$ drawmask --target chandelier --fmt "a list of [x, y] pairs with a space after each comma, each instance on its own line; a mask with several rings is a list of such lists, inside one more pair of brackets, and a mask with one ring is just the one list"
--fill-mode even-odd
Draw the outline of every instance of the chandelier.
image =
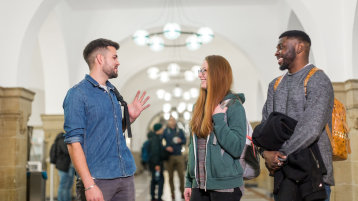
[[[150, 33], [147, 31], [142, 29], [135, 32], [132, 38], [137, 45], [142, 46], [149, 46], [150, 49], [157, 52], [162, 50], [166, 47], [188, 47], [186, 48], [193, 51], [200, 48], [204, 44], [210, 43], [214, 39], [214, 34], [211, 28], [207, 27], [203, 27], [199, 28], [197, 32], [189, 31], [182, 31], [180, 25], [176, 23], [166, 23], [162, 31], [158, 32]], [[164, 36], [165, 39], [173, 41], [178, 39], [184, 35], [188, 35], [184, 42], [182, 40], [178, 42], [169, 44], [170, 43], [166, 43], [162, 36]]]
[[153, 66], [148, 68], [147, 71], [147, 75], [150, 79], [155, 80], [159, 79], [162, 83], [166, 83], [170, 81], [172, 77], [173, 78], [183, 76], [186, 81], [191, 82], [198, 78], [198, 72], [200, 68], [201, 67], [197, 65], [193, 65], [190, 69], [182, 69], [179, 64], [175, 63], [169, 63], [167, 67], [167, 70], [162, 70], [162, 71], [157, 67]]

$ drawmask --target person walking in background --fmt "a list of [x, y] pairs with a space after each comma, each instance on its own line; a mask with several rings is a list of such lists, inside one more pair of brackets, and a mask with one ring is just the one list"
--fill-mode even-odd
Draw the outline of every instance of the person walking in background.
[[[117, 52], [119, 48], [119, 44], [110, 40], [100, 38], [92, 41], [86, 46], [83, 52], [83, 56], [89, 67], [90, 73], [80, 82], [73, 87], [68, 91], [63, 103], [65, 122], [64, 120], [65, 140], [74, 166], [78, 175], [77, 186], [77, 200], [100, 201], [135, 201], [134, 175], [136, 168], [133, 156], [126, 144], [125, 136], [123, 134], [124, 130], [128, 128], [128, 135], [130, 136], [129, 127], [144, 110], [150, 106], [146, 103], [150, 97], [145, 97], [145, 91], [140, 97], [140, 91], [138, 91], [132, 103], [127, 106], [115, 88], [108, 80], [117, 77], [119, 64]], [[122, 122], [122, 116], [121, 105], [124, 107], [124, 120], [126, 127]], [[122, 102], [119, 104], [118, 100]]]
[[[163, 164], [164, 160], [162, 156], [163, 156], [163, 152], [165, 151], [162, 142], [162, 136], [164, 129], [162, 125], [163, 124], [158, 123], [154, 125], [153, 130], [148, 134], [149, 136], [149, 151], [150, 155], [149, 160], [149, 166], [152, 176], [150, 188], [150, 192], [152, 201], [162, 201], [161, 197], [163, 193], [164, 179], [163, 173], [164, 169]], [[155, 199], [155, 189], [157, 184], [158, 185], [157, 198], [159, 199]]]
[[184, 179], [185, 163], [185, 159], [182, 153], [182, 146], [186, 144], [186, 139], [183, 130], [178, 128], [177, 123], [175, 118], [171, 116], [167, 123], [167, 127], [164, 131], [163, 136], [166, 142], [166, 149], [170, 154], [167, 164], [167, 168], [169, 175], [169, 181], [172, 199], [175, 200], [175, 196], [174, 175], [174, 171], [176, 170], [178, 174], [180, 183], [180, 187], [181, 197], [184, 198]]
[[240, 188], [243, 184], [243, 171], [240, 164], [239, 159], [244, 148], [246, 139], [246, 116], [244, 108], [242, 104], [245, 101], [244, 94], [235, 94], [230, 91], [233, 78], [230, 64], [223, 56], [212, 55], [206, 57], [199, 72], [199, 77], [201, 81], [200, 88], [200, 94], [195, 104], [195, 106], [190, 124], [192, 135], [190, 139], [188, 165], [187, 164], [185, 191], [185, 201], [240, 201], [242, 194]]
[[142, 144], [141, 153], [141, 163], [144, 169], [144, 170], [148, 170], [149, 167], [148, 166], [149, 161], [150, 157], [149, 150], [149, 142], [152, 132], [149, 132], [147, 135], [147, 140]]
[[55, 164], [56, 168], [58, 171], [60, 182], [59, 182], [57, 198], [58, 201], [71, 201], [72, 199], [72, 187], [74, 179], [74, 175], [75, 171], [70, 158], [67, 147], [64, 141], [65, 137], [64, 138], [64, 133], [60, 132], [56, 137], [53, 145], [51, 148], [50, 153], [50, 157], [51, 163]]
[[[283, 167], [282, 161], [286, 161], [291, 154], [309, 147], [313, 144], [317, 142], [327, 174], [323, 176], [324, 185], [319, 187], [325, 187], [327, 195], [327, 201], [330, 199], [330, 186], [334, 185], [331, 144], [325, 129], [327, 122], [331, 128], [332, 111], [334, 98], [333, 88], [330, 80], [324, 72], [319, 70], [312, 75], [305, 86], [305, 79], [315, 66], [309, 62], [309, 55], [311, 44], [310, 38], [305, 32], [297, 30], [291, 30], [280, 34], [275, 55], [281, 70], [289, 70], [283, 77], [275, 79], [269, 84], [267, 99], [263, 108], [262, 115], [262, 125], [272, 112], [280, 112], [298, 121], [292, 135], [288, 140], [284, 142], [279, 151], [263, 151], [262, 155], [270, 172], [273, 172]], [[274, 200], [286, 200], [285, 197], [279, 197], [276, 195]]]

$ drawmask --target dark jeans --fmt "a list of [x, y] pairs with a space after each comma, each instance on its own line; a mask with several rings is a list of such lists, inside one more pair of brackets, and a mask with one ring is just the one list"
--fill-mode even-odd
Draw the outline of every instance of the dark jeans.
[[327, 199], [324, 201], [330, 201], [331, 187], [329, 185], [325, 185], [325, 189], [327, 194]]
[[[119, 178], [113, 179], [96, 179], [94, 180], [96, 184], [100, 189], [102, 192], [105, 201], [135, 201], [134, 177], [135, 176], [130, 176], [130, 177]], [[86, 201], [85, 193], [83, 184], [81, 180], [77, 178], [76, 187], [76, 191], [77, 195], [76, 200], [79, 201]]]
[[242, 193], [239, 187], [238, 187], [234, 189], [234, 192], [218, 192], [210, 190], [205, 191], [205, 190], [197, 188], [192, 188], [192, 192], [191, 194], [190, 201], [240, 201], [241, 197], [242, 197]]
[[160, 201], [163, 193], [164, 181], [163, 169], [162, 168], [160, 172], [160, 176], [159, 180], [157, 180], [155, 175], [156, 171], [154, 170], [150, 171], [152, 172], [152, 176], [150, 189], [151, 197], [152, 200], [155, 200], [155, 189], [157, 184], [158, 186], [158, 195], [157, 199]]

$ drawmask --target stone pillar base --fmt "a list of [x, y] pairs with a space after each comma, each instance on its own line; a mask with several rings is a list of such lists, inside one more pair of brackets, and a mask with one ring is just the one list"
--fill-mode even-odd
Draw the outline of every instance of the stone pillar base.
[[26, 200], [26, 168], [28, 157], [28, 147], [27, 149], [28, 142], [27, 123], [31, 113], [31, 105], [35, 94], [27, 89], [21, 88], [4, 88], [0, 87], [0, 145], [1, 149], [0, 156], [0, 197], [2, 201], [22, 201]]

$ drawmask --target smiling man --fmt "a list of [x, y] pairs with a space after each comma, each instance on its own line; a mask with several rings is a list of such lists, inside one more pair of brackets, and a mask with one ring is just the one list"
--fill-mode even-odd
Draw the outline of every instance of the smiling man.
[[[74, 164], [78, 178], [76, 187], [77, 197], [77, 201], [134, 201], [135, 197], [134, 180], [133, 176], [136, 169], [133, 156], [127, 146], [123, 133], [126, 128], [122, 124], [122, 111], [115, 94], [115, 88], [108, 80], [117, 77], [119, 64], [117, 52], [119, 48], [119, 44], [110, 40], [100, 38], [90, 42], [83, 51], [83, 56], [89, 67], [90, 73], [79, 83], [70, 89], [67, 94], [63, 104], [65, 121], [64, 128], [66, 132], [65, 139], [72, 162]], [[139, 90], [132, 103], [128, 105], [129, 119], [128, 124], [133, 122], [140, 114], [145, 109], [150, 106], [145, 104], [150, 97], [145, 98], [145, 92], [140, 96]]]
[[[317, 142], [325, 166], [327, 170], [327, 174], [323, 177], [328, 201], [330, 196], [330, 186], [334, 185], [332, 161], [332, 151], [330, 142], [324, 128], [327, 122], [331, 128], [331, 123], [333, 103], [333, 88], [330, 80], [322, 70], [318, 70], [310, 77], [306, 86], [304, 83], [308, 75], [315, 66], [309, 63], [309, 54], [311, 45], [311, 41], [309, 37], [305, 32], [296, 30], [291, 30], [285, 32], [280, 35], [275, 55], [278, 61], [280, 70], [287, 70], [288, 72], [284, 75], [273, 80], [269, 85], [267, 99], [263, 108], [262, 117], [262, 123], [264, 123], [270, 114], [275, 111], [285, 114], [298, 121], [298, 122], [292, 135], [288, 140], [284, 142], [279, 151], [263, 151], [262, 154], [270, 172], [276, 171], [282, 167], [282, 161], [286, 160], [289, 155], [308, 147]], [[278, 198], [276, 195], [275, 200], [285, 200], [285, 198]]]

